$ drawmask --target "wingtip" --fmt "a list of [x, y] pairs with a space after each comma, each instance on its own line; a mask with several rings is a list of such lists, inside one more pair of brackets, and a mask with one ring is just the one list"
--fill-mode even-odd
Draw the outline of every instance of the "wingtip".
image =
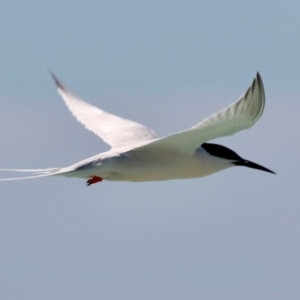
[[262, 78], [259, 72], [257, 71], [256, 75], [256, 79], [259, 84], [259, 85], [263, 87], [263, 83]]
[[261, 88], [263, 95], [264, 98], [265, 96], [264, 85], [260, 74], [257, 70], [256, 79], [258, 83], [260, 88]]
[[66, 90], [62, 83], [61, 83], [54, 73], [49, 69], [48, 70], [48, 71], [50, 74], [56, 85], [59, 89]]
[[260, 81], [262, 81], [262, 79], [260, 74], [257, 70], [256, 77], [256, 79]]

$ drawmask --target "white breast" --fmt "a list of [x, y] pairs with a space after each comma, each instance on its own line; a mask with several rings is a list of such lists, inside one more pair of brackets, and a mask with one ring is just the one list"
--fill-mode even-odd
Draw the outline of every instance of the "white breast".
[[209, 155], [206, 151], [200, 148], [192, 155], [185, 155], [183, 154], [162, 152], [156, 153], [133, 151], [111, 159], [98, 168], [99, 173], [95, 174], [107, 180], [118, 181], [131, 181], [135, 182], [148, 181], [155, 181], [190, 178], [196, 178], [206, 176], [225, 169], [231, 166], [229, 162], [223, 159]]

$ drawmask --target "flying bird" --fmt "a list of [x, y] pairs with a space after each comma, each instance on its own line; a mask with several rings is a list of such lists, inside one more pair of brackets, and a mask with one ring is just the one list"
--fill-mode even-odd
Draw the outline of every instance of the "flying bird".
[[84, 178], [87, 186], [94, 184], [103, 180], [140, 182], [203, 177], [235, 166], [243, 166], [275, 174], [274, 172], [260, 165], [243, 158], [233, 151], [226, 147], [208, 142], [219, 137], [228, 136], [244, 129], [252, 127], [261, 116], [265, 105], [265, 93], [261, 77], [258, 72], [250, 87], [236, 102], [216, 113], [189, 129], [164, 137], [160, 137], [151, 129], [139, 123], [108, 113], [80, 99], [63, 85], [53, 73], [51, 73], [60, 95], [71, 112], [76, 119], [105, 142], [111, 146], [110, 150], [79, 162], [67, 167], [42, 169], [1, 169], [1, 171], [31, 172], [31, 176], [18, 178], [5, 178], [0, 181], [16, 180], [52, 176], [60, 176]]

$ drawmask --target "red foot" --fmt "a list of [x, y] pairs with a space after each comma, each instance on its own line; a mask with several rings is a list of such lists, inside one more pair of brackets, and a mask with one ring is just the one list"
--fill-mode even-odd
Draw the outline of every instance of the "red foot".
[[101, 182], [103, 179], [101, 177], [97, 176], [92, 176], [88, 181], [87, 179], [86, 185], [89, 186], [92, 184], [94, 184], [98, 182]]

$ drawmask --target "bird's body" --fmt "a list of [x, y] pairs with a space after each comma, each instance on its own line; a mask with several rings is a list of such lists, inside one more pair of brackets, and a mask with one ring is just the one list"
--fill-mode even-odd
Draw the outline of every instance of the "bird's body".
[[206, 142], [216, 138], [229, 135], [252, 126], [260, 117], [264, 109], [265, 99], [263, 84], [258, 72], [256, 77], [247, 92], [231, 105], [201, 122], [190, 129], [160, 139], [152, 129], [138, 123], [115, 116], [89, 104], [78, 98], [65, 88], [52, 73], [53, 78], [58, 88], [59, 93], [74, 116], [89, 130], [93, 132], [113, 147], [110, 150], [79, 162], [69, 167], [34, 170], [10, 169], [1, 169], [7, 171], [32, 172], [33, 176], [17, 178], [0, 179], [0, 181], [52, 176], [58, 176], [75, 177], [88, 179], [87, 185], [105, 180], [116, 181], [130, 181], [134, 182], [155, 181], [203, 177], [228, 168], [239, 165], [274, 173], [268, 169], [244, 159], [231, 150], [223, 146]]
[[192, 155], [182, 153], [162, 152], [156, 153], [141, 151], [130, 151], [123, 153], [108, 153], [103, 156], [96, 157], [76, 164], [67, 168], [60, 170], [68, 177], [90, 178], [94, 176], [100, 177], [104, 180], [117, 181], [129, 181], [133, 182], [154, 181], [177, 179], [196, 178], [206, 176], [211, 174], [233, 166], [228, 162], [219, 158], [215, 158], [210, 155], [200, 146]]

